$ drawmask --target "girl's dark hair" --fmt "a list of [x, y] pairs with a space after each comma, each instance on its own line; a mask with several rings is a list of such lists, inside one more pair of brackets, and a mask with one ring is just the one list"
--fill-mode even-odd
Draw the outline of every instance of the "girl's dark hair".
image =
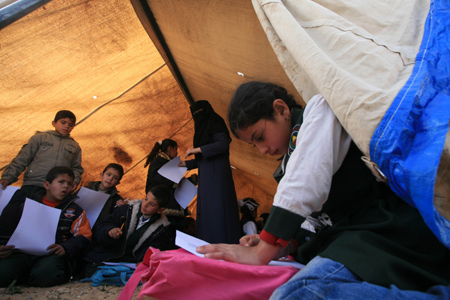
[[240, 85], [236, 90], [229, 105], [228, 112], [228, 120], [231, 131], [238, 138], [237, 131], [248, 127], [263, 119], [272, 120], [274, 116], [273, 102], [277, 99], [281, 99], [288, 105], [289, 109], [296, 107], [301, 107], [294, 99], [292, 95], [288, 94], [287, 90], [284, 88], [275, 84], [255, 81], [251, 81]]
[[106, 169], [112, 168], [118, 171], [119, 173], [119, 180], [121, 180], [124, 174], [124, 170], [122, 166], [120, 164], [114, 163], [110, 163], [104, 168], [103, 173], [104, 173], [108, 170]]
[[174, 147], [178, 147], [177, 143], [173, 140], [169, 139], [164, 139], [160, 145], [159, 141], [155, 143], [154, 147], [153, 148], [147, 157], [146, 164], [145, 162], [144, 168], [147, 167], [160, 151], [162, 152], [166, 152], [169, 146]]
[[161, 185], [151, 188], [149, 192], [151, 192], [156, 199], [160, 208], [163, 207], [165, 208], [168, 205], [171, 198], [171, 192], [169, 188], [165, 186]]
[[44, 179], [50, 183], [52, 183], [54, 179], [56, 179], [59, 175], [66, 174], [74, 180], [75, 176], [73, 171], [70, 167], [62, 166], [58, 166], [49, 170], [49, 171], [46, 176], [46, 179]]

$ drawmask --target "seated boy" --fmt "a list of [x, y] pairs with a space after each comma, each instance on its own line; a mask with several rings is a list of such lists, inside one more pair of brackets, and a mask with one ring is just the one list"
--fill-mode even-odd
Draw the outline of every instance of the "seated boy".
[[171, 194], [169, 188], [162, 186], [156, 186], [149, 191], [144, 200], [134, 200], [125, 205], [116, 208], [113, 213], [105, 218], [99, 225], [95, 234], [96, 241], [84, 258], [89, 264], [87, 271], [88, 277], [95, 271], [95, 267], [105, 261], [128, 262], [133, 262], [137, 263], [142, 261], [149, 246], [163, 250], [175, 249], [175, 232], [163, 212], [167, 204], [170, 200]]
[[108, 199], [104, 205], [96, 221], [92, 228], [93, 238], [95, 238], [95, 233], [100, 222], [107, 216], [112, 213], [116, 205], [119, 206], [125, 204], [122, 197], [120, 196], [116, 187], [120, 182], [123, 176], [124, 172], [123, 167], [119, 164], [113, 163], [109, 163], [105, 168], [101, 174], [100, 172], [101, 181], [93, 181], [89, 182], [87, 188], [93, 190], [102, 192], [110, 195]]
[[[54, 167], [48, 173], [44, 184], [45, 191], [34, 194], [29, 194], [19, 189], [13, 196], [8, 204], [4, 209], [0, 217], [0, 235], [3, 239], [0, 248], [0, 286], [5, 287], [9, 285], [16, 279], [18, 284], [25, 283], [32, 286], [45, 287], [53, 286], [67, 282], [71, 276], [71, 264], [76, 256], [82, 254], [89, 244], [92, 235], [89, 222], [86, 217], [85, 211], [74, 202], [75, 196], [70, 193], [75, 175], [69, 167]], [[61, 210], [55, 238], [55, 244], [49, 245], [47, 249], [49, 255], [41, 256], [26, 254], [19, 251], [13, 251], [13, 247], [4, 246], [15, 230], [21, 218], [26, 197], [30, 199]]]
[[26, 169], [23, 178], [22, 189], [29, 193], [34, 193], [40, 190], [44, 191], [43, 186], [46, 176], [50, 169], [57, 166], [64, 166], [72, 168], [75, 175], [71, 191], [75, 190], [81, 179], [81, 176], [84, 170], [81, 165], [81, 149], [79, 145], [70, 135], [76, 123], [76, 117], [71, 111], [65, 110], [61, 110], [56, 113], [52, 126], [56, 129], [43, 132], [36, 132], [22, 148], [17, 155], [9, 164], [2, 174], [0, 184], [4, 190], [9, 185], [18, 180], [18, 176]]

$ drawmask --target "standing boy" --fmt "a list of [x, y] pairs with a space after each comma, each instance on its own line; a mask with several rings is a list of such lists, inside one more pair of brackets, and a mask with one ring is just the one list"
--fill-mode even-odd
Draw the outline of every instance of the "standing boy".
[[[0, 287], [6, 287], [16, 280], [19, 284], [26, 283], [32, 286], [47, 287], [65, 283], [70, 279], [73, 259], [82, 254], [89, 244], [92, 235], [89, 223], [84, 210], [74, 202], [76, 197], [71, 194], [74, 177], [73, 171], [67, 167], [55, 167], [49, 171], [43, 184], [45, 191], [31, 195], [19, 189], [14, 195], [0, 216], [0, 235], [2, 239], [0, 249]], [[21, 218], [26, 197], [41, 203], [61, 210], [55, 238], [55, 244], [47, 246], [48, 255], [38, 256], [15, 251], [9, 246], [4, 246], [15, 230]]]
[[43, 184], [48, 171], [55, 166], [66, 166], [71, 168], [76, 176], [71, 191], [73, 191], [80, 182], [83, 171], [81, 164], [81, 149], [79, 145], [70, 135], [76, 123], [76, 116], [70, 111], [66, 110], [62, 110], [56, 113], [52, 126], [56, 129], [43, 132], [38, 132], [30, 138], [29, 142], [22, 147], [18, 154], [10, 163], [7, 168], [3, 171], [0, 183], [3, 189], [18, 180], [18, 176], [26, 169], [23, 178], [23, 182], [22, 189], [31, 194], [43, 189]]
[[87, 188], [93, 190], [102, 192], [110, 195], [108, 199], [104, 205], [96, 221], [92, 228], [94, 236], [99, 223], [107, 216], [112, 213], [115, 207], [125, 204], [122, 197], [120, 196], [116, 187], [120, 182], [123, 176], [124, 172], [123, 167], [119, 164], [113, 163], [108, 164], [100, 175], [101, 181], [93, 181], [89, 182]]

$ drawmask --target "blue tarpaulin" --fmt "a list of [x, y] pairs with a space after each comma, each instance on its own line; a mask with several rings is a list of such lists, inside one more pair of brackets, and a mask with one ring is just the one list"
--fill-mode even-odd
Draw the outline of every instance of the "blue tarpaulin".
[[450, 249], [450, 222], [442, 217], [433, 205], [434, 188], [436, 176], [447, 132], [449, 128], [450, 112], [450, 1], [432, 1], [427, 19], [422, 44], [418, 53], [412, 75], [396, 97], [373, 135], [370, 146], [370, 153], [372, 160], [376, 162], [389, 180], [390, 187], [404, 200], [417, 208], [432, 231]]

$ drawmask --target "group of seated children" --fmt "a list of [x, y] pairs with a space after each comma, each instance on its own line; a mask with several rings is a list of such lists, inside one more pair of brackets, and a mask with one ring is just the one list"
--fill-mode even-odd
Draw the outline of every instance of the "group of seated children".
[[[75, 201], [78, 197], [70, 192], [75, 177], [73, 171], [68, 167], [54, 167], [49, 172], [43, 185], [45, 190], [34, 193], [29, 193], [20, 189], [16, 191], [0, 216], [0, 235], [2, 239], [0, 243], [0, 287], [7, 287], [16, 280], [15, 284], [27, 284], [33, 286], [47, 287], [65, 283], [72, 277], [76, 275], [84, 277], [92, 275], [98, 265], [106, 261], [141, 262], [149, 246], [163, 250], [174, 249], [175, 233], [163, 212], [170, 198], [170, 191], [165, 186], [158, 186], [151, 189], [143, 200], [133, 200], [126, 204], [118, 194], [115, 185], [110, 185], [104, 192], [110, 194], [92, 229], [87, 218], [86, 213]], [[41, 256], [28, 254], [15, 250], [14, 245], [5, 246], [18, 225], [21, 218], [26, 197], [30, 199], [61, 210], [54, 244], [48, 246], [48, 255]], [[102, 182], [90, 182], [88, 186], [101, 190], [113, 181], [118, 183], [123, 172], [117, 172], [116, 163], [108, 166], [102, 174]], [[81, 274], [74, 274], [74, 270], [83, 270]], [[110, 175], [115, 173], [121, 175], [117, 177]], [[80, 268], [80, 264], [88, 268]]]
[[[75, 202], [78, 197], [74, 191], [78, 185], [84, 170], [81, 166], [81, 150], [78, 143], [69, 135], [76, 123], [75, 115], [69, 111], [58, 111], [52, 124], [55, 131], [38, 132], [32, 136], [4, 171], [0, 181], [3, 190], [12, 183], [18, 180], [18, 176], [25, 170], [22, 187], [16, 191], [0, 214], [0, 288], [18, 284], [25, 284], [41, 287], [55, 286], [67, 282], [74, 276], [84, 277], [94, 270], [96, 266], [105, 261], [140, 262], [149, 246], [164, 250], [175, 248], [175, 232], [163, 212], [171, 196], [169, 189], [163, 186], [157, 186], [149, 190], [144, 200], [134, 200], [126, 203], [116, 189], [124, 173], [123, 166], [114, 163], [107, 165], [101, 174], [101, 181], [89, 182], [87, 188], [110, 195], [107, 199], [94, 224], [90, 224], [85, 210]], [[56, 231], [55, 242], [47, 247], [48, 255], [35, 255], [22, 252], [7, 243], [18, 226], [24, 210], [26, 198], [60, 210], [60, 215]], [[38, 216], [44, 220], [47, 216]]]

